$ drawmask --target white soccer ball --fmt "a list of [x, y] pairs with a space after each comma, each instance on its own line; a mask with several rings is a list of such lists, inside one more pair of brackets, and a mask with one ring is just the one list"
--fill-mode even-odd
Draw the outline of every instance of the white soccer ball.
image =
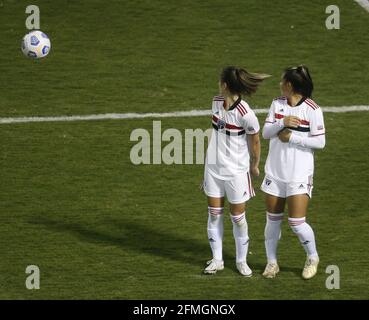
[[44, 33], [40, 31], [32, 31], [24, 36], [21, 47], [23, 54], [27, 56], [28, 57], [36, 59], [44, 57], [50, 52], [51, 47], [51, 43], [49, 37]]

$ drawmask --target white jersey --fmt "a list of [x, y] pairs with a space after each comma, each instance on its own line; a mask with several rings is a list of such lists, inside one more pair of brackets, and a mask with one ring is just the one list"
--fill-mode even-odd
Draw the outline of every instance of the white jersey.
[[[303, 181], [308, 177], [312, 177], [314, 172], [314, 153], [313, 149], [299, 146], [289, 143], [285, 143], [281, 142], [277, 135], [270, 139], [269, 151], [265, 166], [265, 173], [270, 176], [283, 182], [298, 182]], [[281, 130], [283, 129], [283, 118], [286, 116], [296, 116], [300, 118], [301, 122], [298, 128], [289, 128], [295, 134], [304, 137], [316, 136], [325, 134], [325, 129], [323, 115], [321, 108], [311, 99], [303, 99], [294, 107], [289, 106], [285, 97], [280, 97], [273, 101], [268, 115], [265, 122], [280, 124]]]
[[207, 151], [205, 169], [216, 178], [224, 180], [230, 180], [235, 176], [249, 171], [249, 166], [250, 158], [246, 134], [255, 134], [259, 132], [260, 128], [258, 120], [254, 113], [245, 101], [239, 99], [227, 110], [223, 109], [225, 101], [223, 97], [219, 96], [214, 96], [212, 104], [212, 122], [213, 130]]

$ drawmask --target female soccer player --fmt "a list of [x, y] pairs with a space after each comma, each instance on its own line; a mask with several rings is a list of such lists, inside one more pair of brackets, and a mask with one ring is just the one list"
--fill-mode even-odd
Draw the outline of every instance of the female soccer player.
[[261, 188], [266, 193], [266, 209], [267, 207], [265, 234], [265, 243], [267, 258], [267, 264], [263, 275], [268, 278], [274, 278], [279, 271], [277, 260], [277, 246], [281, 233], [281, 226], [285, 204], [288, 204], [288, 221], [293, 231], [298, 237], [307, 254], [307, 258], [302, 274], [303, 279], [309, 279], [316, 275], [319, 259], [316, 247], [314, 233], [310, 225], [306, 221], [306, 216], [309, 200], [312, 196], [314, 164], [314, 149], [322, 149], [325, 145], [325, 130], [322, 110], [311, 98], [313, 90], [313, 83], [307, 67], [301, 66], [285, 69], [280, 85], [283, 96], [273, 101], [263, 129], [263, 139], [270, 139], [269, 152], [265, 166], [265, 176]]
[[240, 68], [231, 66], [223, 69], [219, 83], [220, 96], [214, 96], [212, 106], [212, 125], [214, 129], [208, 147], [205, 166], [204, 179], [204, 190], [208, 198], [208, 222], [207, 227], [208, 237], [213, 256], [213, 260], [209, 260], [203, 273], [212, 274], [224, 268], [222, 252], [224, 195], [226, 195], [230, 206], [231, 216], [236, 247], [236, 267], [243, 276], [251, 276], [252, 272], [246, 262], [249, 241], [247, 224], [245, 214], [245, 202], [255, 195], [252, 186], [250, 172], [252, 176], [259, 176], [260, 143], [259, 136], [259, 124], [256, 116], [247, 103], [240, 97], [243, 95], [248, 96], [256, 92], [259, 85], [269, 75], [252, 73]]

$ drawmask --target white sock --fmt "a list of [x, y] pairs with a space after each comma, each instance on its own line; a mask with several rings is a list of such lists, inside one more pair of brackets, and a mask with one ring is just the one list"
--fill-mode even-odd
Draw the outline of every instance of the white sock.
[[245, 212], [241, 213], [243, 214], [237, 215], [231, 215], [231, 217], [233, 225], [233, 234], [235, 239], [236, 249], [236, 261], [237, 263], [241, 262], [245, 262], [247, 259], [247, 255], [249, 243], [248, 230], [248, 226], [245, 215]]
[[277, 250], [278, 242], [281, 236], [281, 226], [283, 219], [284, 213], [272, 213], [266, 212], [266, 224], [264, 233], [265, 237], [265, 244], [266, 252], [268, 263], [277, 263]]
[[223, 212], [224, 208], [222, 207], [217, 208], [213, 207], [208, 207], [208, 222], [207, 229], [208, 237], [213, 256], [213, 259], [219, 260], [223, 260], [222, 254], [222, 250], [223, 230], [224, 230], [223, 223]]
[[311, 258], [317, 258], [318, 254], [316, 248], [314, 232], [309, 224], [305, 222], [305, 217], [301, 218], [288, 218], [289, 224], [290, 225], [292, 230], [296, 233], [301, 243], [305, 250], [307, 255]]

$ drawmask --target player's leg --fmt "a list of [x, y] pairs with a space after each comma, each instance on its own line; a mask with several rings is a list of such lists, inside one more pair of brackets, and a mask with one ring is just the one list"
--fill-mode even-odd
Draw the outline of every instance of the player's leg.
[[246, 218], [245, 207], [245, 203], [230, 203], [231, 218], [233, 227], [233, 233], [235, 242], [236, 250], [236, 266], [239, 272], [244, 276], [248, 277], [252, 276], [252, 271], [247, 263], [247, 258], [249, 243], [248, 228], [248, 224]]
[[204, 186], [204, 190], [208, 198], [208, 215], [207, 230], [208, 238], [212, 253], [212, 259], [208, 261], [204, 273], [213, 274], [220, 270], [224, 269], [222, 250], [223, 233], [224, 227], [223, 229], [224, 196], [224, 181], [217, 179], [208, 173], [205, 173]]
[[212, 197], [208, 197], [208, 216], [207, 231], [209, 243], [212, 251], [213, 260], [214, 259], [218, 261], [223, 261], [222, 249], [222, 245], [224, 230], [223, 224], [224, 218], [224, 197], [216, 198]]
[[263, 276], [267, 278], [274, 278], [279, 271], [279, 268], [277, 260], [277, 253], [278, 243], [281, 237], [281, 226], [283, 219], [286, 200], [286, 188], [285, 184], [268, 177], [265, 177], [261, 188], [265, 193], [266, 215], [266, 223], [264, 231], [265, 241], [265, 246], [267, 258], [267, 264], [263, 273]]
[[300, 194], [293, 194], [300, 192], [302, 184], [295, 184], [290, 187], [289, 193], [293, 195], [288, 196], [287, 200], [289, 213], [289, 224], [294, 233], [297, 235], [307, 255], [307, 259], [303, 270], [302, 275], [304, 279], [309, 279], [315, 276], [319, 262], [319, 258], [316, 247], [315, 238], [314, 232], [310, 225], [306, 222], [306, 217], [308, 206], [309, 201], [311, 194], [311, 189], [310, 193]]
[[245, 276], [251, 276], [252, 272], [247, 263], [247, 256], [249, 244], [248, 227], [245, 210], [247, 201], [255, 195], [254, 191], [252, 187], [251, 180], [249, 173], [245, 173], [240, 175], [229, 181], [226, 181], [225, 186], [226, 195], [230, 205], [231, 218], [233, 226], [233, 233], [235, 241], [236, 251], [236, 266], [240, 273]]

